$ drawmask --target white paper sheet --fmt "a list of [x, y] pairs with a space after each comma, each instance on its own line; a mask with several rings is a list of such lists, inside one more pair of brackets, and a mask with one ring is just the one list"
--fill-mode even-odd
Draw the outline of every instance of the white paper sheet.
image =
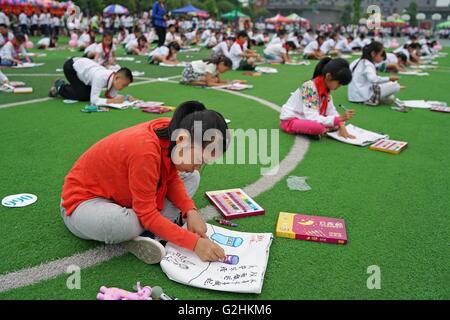
[[159, 66], [166, 67], [185, 67], [189, 64], [186, 62], [181, 62], [177, 64], [172, 64], [160, 63]]
[[17, 69], [27, 68], [38, 67], [44, 65], [44, 63], [25, 63], [15, 66], [11, 67]]
[[230, 256], [229, 260], [235, 264], [229, 264], [221, 262], [202, 262], [195, 253], [170, 243], [166, 244], [166, 255], [160, 264], [162, 269], [171, 280], [184, 284], [205, 289], [242, 293], [261, 293], [269, 255], [269, 251], [273, 236], [273, 233], [251, 233], [239, 232], [208, 224], [207, 225], [208, 230], [207, 234], [210, 239], [224, 248], [226, 254]]
[[388, 139], [390, 136], [377, 133], [360, 128], [351, 124], [350, 124], [345, 127], [349, 133], [356, 137], [356, 139], [344, 138], [338, 134], [338, 131], [330, 132], [327, 133], [328, 136], [342, 142], [354, 145], [361, 146], [366, 146], [371, 144], [381, 139]]
[[408, 71], [404, 72], [399, 72], [399, 75], [414, 76], [429, 76], [429, 73], [425, 72], [415, 71]]
[[436, 101], [416, 100], [402, 100], [402, 101], [406, 107], [413, 108], [426, 109], [430, 109], [431, 107], [438, 106], [444, 106], [448, 105], [444, 102]]
[[258, 72], [269, 74], [279, 73], [278, 72], [278, 70], [274, 68], [270, 67], [259, 67], [259, 66], [255, 68], [255, 71]]

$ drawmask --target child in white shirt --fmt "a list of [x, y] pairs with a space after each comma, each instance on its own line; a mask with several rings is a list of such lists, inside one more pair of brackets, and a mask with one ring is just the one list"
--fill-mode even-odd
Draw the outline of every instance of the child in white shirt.
[[202, 60], [192, 61], [184, 70], [182, 74], [182, 78], [180, 82], [183, 84], [198, 86], [206, 86], [210, 87], [223, 85], [229, 83], [229, 81], [222, 81], [219, 75], [224, 73], [228, 71], [232, 68], [232, 61], [228, 58], [224, 56], [220, 56], [220, 57], [207, 60]]
[[369, 45], [364, 47], [362, 58], [352, 62], [350, 66], [353, 75], [353, 79], [348, 88], [348, 100], [352, 102], [364, 103], [368, 105], [376, 106], [383, 102], [392, 103], [394, 99], [394, 94], [400, 91], [400, 86], [396, 81], [400, 79], [396, 76], [384, 77], [379, 77], [377, 74], [375, 64], [382, 62], [383, 58], [384, 47], [382, 43], [378, 42], [373, 42]]
[[289, 41], [284, 44], [278, 43], [280, 44], [269, 44], [265, 50], [264, 51], [264, 56], [266, 60], [270, 63], [283, 63], [290, 62], [291, 58], [289, 57], [288, 52], [296, 49], [294, 42], [290, 41]]
[[149, 63], [152, 64], [166, 63], [167, 64], [178, 64], [179, 62], [177, 59], [177, 54], [180, 50], [180, 46], [177, 42], [173, 42], [166, 46], [162, 46], [158, 47], [152, 51], [149, 55]]
[[346, 138], [355, 138], [347, 132], [345, 125], [345, 121], [350, 120], [354, 115], [354, 110], [347, 110], [345, 113], [339, 114], [334, 106], [333, 99], [330, 92], [337, 89], [342, 85], [347, 85], [352, 79], [352, 75], [347, 61], [343, 59], [337, 59], [333, 60], [328, 57], [324, 57], [316, 66], [312, 80], [307, 81], [291, 95], [287, 102], [283, 105], [280, 116], [280, 126], [283, 131], [292, 134], [303, 134], [318, 139], [328, 131], [339, 130], [339, 134]]

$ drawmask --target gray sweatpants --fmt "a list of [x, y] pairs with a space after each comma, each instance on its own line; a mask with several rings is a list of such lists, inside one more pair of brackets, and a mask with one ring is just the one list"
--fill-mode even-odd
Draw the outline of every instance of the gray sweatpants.
[[[110, 244], [121, 243], [132, 239], [140, 235], [145, 231], [134, 211], [130, 208], [126, 208], [119, 205], [110, 200], [102, 198], [96, 198], [82, 202], [69, 217], [66, 214], [66, 210], [60, 205], [61, 215], [67, 228], [77, 237], [88, 240], [94, 240]], [[200, 181], [200, 176], [198, 171], [191, 173], [181, 172], [180, 176], [190, 197], [194, 195], [198, 188]], [[179, 218], [180, 210], [171, 202], [166, 197], [164, 208], [161, 213], [164, 217], [174, 222]]]

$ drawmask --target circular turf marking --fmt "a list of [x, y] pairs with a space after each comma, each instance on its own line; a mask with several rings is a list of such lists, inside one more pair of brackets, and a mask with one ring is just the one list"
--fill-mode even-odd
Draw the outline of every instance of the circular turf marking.
[[[77, 265], [82, 269], [94, 266], [107, 261], [113, 258], [121, 256], [127, 253], [121, 244], [115, 245], [102, 245], [84, 252], [73, 255], [69, 257], [59, 259], [33, 267], [19, 270], [8, 274], [0, 275], [0, 293], [34, 284], [54, 278], [66, 272], [68, 266], [73, 265]], [[309, 147], [309, 140], [303, 137], [295, 136], [294, 143], [289, 152], [276, 168], [243, 189], [251, 197], [255, 197], [269, 190], [299, 165], [303, 159]], [[255, 101], [278, 112], [281, 112], [281, 107], [269, 101], [257, 97], [242, 93], [221, 89], [214, 89]], [[208, 206], [199, 210], [200, 213], [205, 220], [209, 220], [218, 215], [216, 209], [212, 206]], [[179, 83], [169, 80], [164, 82], [175, 83]], [[146, 83], [156, 82], [150, 80]]]

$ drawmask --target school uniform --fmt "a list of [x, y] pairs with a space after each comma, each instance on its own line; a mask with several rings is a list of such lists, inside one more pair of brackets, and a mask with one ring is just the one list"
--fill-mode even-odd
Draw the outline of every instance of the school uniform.
[[280, 43], [278, 44], [269, 44], [264, 50], [264, 57], [268, 60], [274, 62], [281, 62], [283, 61], [283, 57], [286, 53], [287, 55], [287, 50], [284, 46], [284, 45]]
[[305, 33], [303, 39], [302, 43], [303, 43], [304, 46], [306, 46], [310, 43], [315, 41], [316, 37], [315, 35], [312, 35], [308, 33]]
[[410, 54], [408, 50], [403, 47], [400, 47], [393, 51], [397, 54], [400, 53], [404, 54], [407, 58], [407, 60], [410, 60]]
[[230, 58], [230, 53], [229, 49], [228, 44], [226, 41], [222, 41], [214, 47], [212, 48], [213, 56], [214, 57], [224, 56]]
[[91, 43], [91, 38], [89, 34], [87, 33], [83, 33], [79, 38], [78, 43], [78, 47], [86, 47], [90, 45]]
[[110, 63], [112, 61], [114, 52], [116, 51], [116, 46], [113, 44], [111, 48], [109, 49], [103, 46], [103, 45], [102, 41], [101, 43], [97, 44], [94, 52], [99, 54], [99, 59], [98, 63], [101, 65], [105, 65]]
[[[306, 82], [292, 94], [286, 103], [282, 107], [280, 117], [280, 128], [287, 133], [295, 134], [320, 135], [324, 133], [330, 128], [335, 128], [339, 126], [341, 122], [339, 114], [334, 105], [332, 96], [329, 94], [323, 95], [321, 90], [319, 95], [318, 84], [319, 80], [313, 79]], [[322, 81], [322, 87], [324, 86]]]
[[350, 44], [350, 48], [351, 46], [352, 50], [357, 50], [361, 49], [365, 46], [364, 41], [359, 38], [354, 39]]
[[367, 59], [359, 59], [352, 62], [349, 69], [352, 70], [353, 77], [351, 82], [348, 87], [348, 100], [351, 102], [359, 102], [371, 105], [378, 105], [383, 100], [390, 97], [394, 94], [400, 91], [400, 85], [396, 82], [391, 82], [388, 77], [378, 77], [375, 65]]
[[184, 70], [182, 74], [182, 78], [180, 82], [185, 84], [189, 84], [191, 82], [204, 80], [205, 75], [208, 73], [214, 76], [218, 76], [217, 65], [212, 63], [208, 63], [202, 60], [199, 60], [190, 62]]
[[180, 38], [174, 33], [170, 33], [170, 32], [166, 34], [165, 43], [166, 46], [172, 42], [179, 42], [180, 40]]
[[386, 60], [380, 63], [376, 64], [375, 65], [377, 70], [381, 72], [385, 72], [386, 71], [388, 66], [393, 65], [397, 65], [398, 63], [398, 59], [396, 55], [392, 53], [386, 53]]
[[241, 46], [237, 41], [235, 42], [234, 42], [230, 49], [230, 54], [229, 58], [230, 58], [232, 62], [232, 66], [233, 70], [254, 70], [254, 67], [248, 64], [246, 60], [242, 55], [247, 49], [247, 45], [246, 43]]
[[328, 39], [321, 45], [320, 50], [322, 53], [326, 55], [335, 48], [336, 44], [336, 41], [332, 39]]
[[23, 12], [21, 13], [20, 13], [18, 18], [19, 20], [19, 25], [22, 33], [24, 34], [28, 34], [28, 19], [27, 15]]
[[100, 98], [100, 94], [104, 88], [106, 91], [106, 98], [111, 99], [117, 96], [117, 91], [112, 86], [114, 76], [114, 72], [107, 69], [91, 59], [83, 58], [72, 58], [65, 63], [63, 69], [69, 84], [61, 86], [58, 92], [63, 98], [72, 100], [85, 101], [89, 101], [93, 105], [102, 105], [107, 103], [107, 99]]
[[319, 50], [319, 45], [317, 41], [312, 41], [305, 47], [304, 52], [304, 58], [308, 58], [318, 50]]
[[349, 44], [347, 39], [344, 38], [344, 39], [339, 40], [336, 45], [335, 49], [342, 53], [351, 53], [352, 51], [352, 49]]
[[14, 37], [13, 33], [12, 32], [8, 32], [8, 33], [9, 34], [5, 35], [0, 34], [0, 48], [2, 48], [7, 42], [12, 40]]
[[40, 48], [44, 48], [44, 49], [49, 47], [51, 42], [50, 38], [49, 37], [45, 37], [41, 39], [40, 39], [37, 44], [37, 47]]
[[166, 46], [161, 46], [159, 47], [158, 47], [151, 52], [150, 52], [149, 57], [149, 61], [150, 63], [154, 63], [156, 62], [152, 59], [156, 56], [165, 57], [167, 58], [168, 57], [170, 53], [170, 49]]
[[19, 46], [15, 46], [11, 41], [8, 41], [0, 50], [0, 65], [10, 67], [16, 64], [11, 61], [14, 59], [23, 61], [24, 59], [19, 56], [23, 55], [23, 57], [27, 53], [25, 48], [23, 45]]

